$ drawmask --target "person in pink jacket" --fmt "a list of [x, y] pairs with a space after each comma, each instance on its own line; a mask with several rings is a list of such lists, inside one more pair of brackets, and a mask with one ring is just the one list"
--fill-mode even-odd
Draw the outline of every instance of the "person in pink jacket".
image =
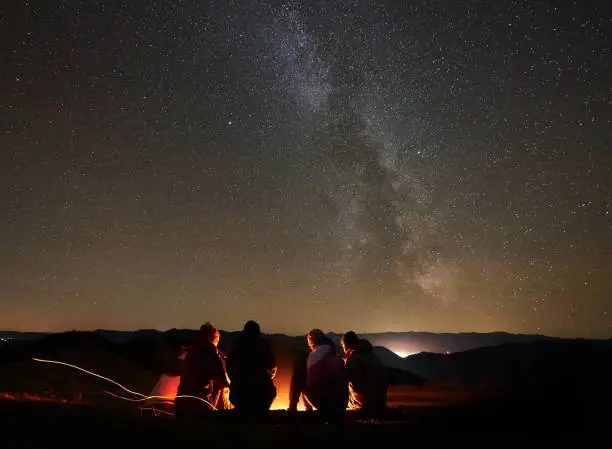
[[315, 408], [320, 411], [324, 418], [332, 420], [339, 420], [343, 419], [348, 403], [349, 397], [348, 378], [346, 369], [343, 359], [339, 356], [333, 343], [320, 329], [314, 329], [309, 332], [307, 339], [310, 350], [306, 362], [306, 396]]

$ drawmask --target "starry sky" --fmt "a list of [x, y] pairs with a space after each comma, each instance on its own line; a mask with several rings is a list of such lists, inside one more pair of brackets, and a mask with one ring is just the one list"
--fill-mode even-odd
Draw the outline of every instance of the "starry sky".
[[258, 319], [264, 331], [302, 334], [316, 326], [328, 331], [512, 332], [603, 338], [612, 337], [612, 41], [611, 8], [604, 2], [418, 0], [414, 1], [178, 1], [116, 2], [92, 1], [6, 1], [0, 15], [0, 329], [26, 330], [195, 328], [208, 319], [224, 330], [239, 329], [247, 319]]

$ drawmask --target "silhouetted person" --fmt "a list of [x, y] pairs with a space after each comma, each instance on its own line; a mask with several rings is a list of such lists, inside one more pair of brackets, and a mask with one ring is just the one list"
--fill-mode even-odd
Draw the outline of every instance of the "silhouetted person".
[[230, 400], [236, 411], [252, 414], [259, 414], [267, 412], [275, 398], [277, 393], [273, 380], [277, 370], [276, 357], [268, 341], [262, 337], [259, 324], [254, 321], [248, 321], [245, 325], [242, 334], [233, 345], [227, 360], [227, 368], [231, 384], [230, 391]]
[[322, 413], [324, 418], [336, 421], [342, 420], [348, 403], [348, 380], [345, 365], [342, 359], [338, 354], [332, 341], [319, 329], [312, 329], [306, 338], [311, 351], [306, 358], [305, 377], [305, 385], [303, 381], [303, 367], [299, 367], [298, 373], [294, 372], [292, 383], [293, 390], [290, 396], [290, 410], [297, 407], [296, 396], [299, 401], [300, 394], [304, 395], [309, 403]]
[[307, 361], [310, 349], [305, 341], [304, 346], [299, 349], [296, 353], [294, 361], [291, 379], [289, 395], [289, 406], [288, 410], [291, 412], [296, 412], [301, 398], [303, 405], [307, 411], [311, 411], [313, 407], [306, 395], [307, 374]]
[[[187, 348], [181, 371], [181, 377], [175, 402], [175, 411], [178, 416], [192, 416], [218, 408], [223, 408], [223, 393], [229, 385], [222, 356], [217, 348], [220, 337], [219, 331], [209, 322], [201, 326], [199, 337], [195, 344]], [[206, 402], [193, 398], [178, 397], [183, 395], [195, 396], [205, 400]]]
[[386, 409], [388, 382], [386, 368], [374, 352], [371, 343], [364, 339], [359, 339], [354, 331], [349, 331], [341, 338], [341, 344], [345, 353], [343, 357], [346, 365], [349, 384], [349, 408], [359, 410], [368, 417], [381, 417]]

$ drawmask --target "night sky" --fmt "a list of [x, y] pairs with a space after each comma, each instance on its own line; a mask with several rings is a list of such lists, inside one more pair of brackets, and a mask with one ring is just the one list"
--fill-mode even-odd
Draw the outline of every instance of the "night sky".
[[4, 1], [0, 15], [0, 329], [26, 330], [193, 328], [208, 320], [224, 330], [238, 330], [248, 318], [260, 321], [263, 331], [302, 334], [316, 326], [328, 331], [503, 331], [561, 336], [612, 337], [612, 9], [604, 2], [419, 0], [411, 2], [391, 1], [93, 1]]

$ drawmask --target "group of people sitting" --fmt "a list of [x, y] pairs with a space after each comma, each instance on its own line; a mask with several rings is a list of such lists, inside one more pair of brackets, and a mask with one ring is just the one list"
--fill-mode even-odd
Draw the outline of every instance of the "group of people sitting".
[[[192, 416], [207, 411], [233, 408], [238, 412], [254, 415], [265, 413], [269, 410], [277, 394], [274, 380], [277, 370], [276, 356], [269, 342], [263, 337], [259, 324], [249, 320], [245, 325], [242, 334], [234, 343], [228, 355], [223, 354], [217, 347], [220, 339], [220, 332], [209, 322], [201, 326], [199, 339], [182, 354], [179, 371], [181, 377], [174, 406], [176, 416]], [[289, 411], [296, 411], [301, 399], [307, 411], [315, 409], [329, 419], [341, 419], [347, 409], [356, 409], [371, 417], [381, 416], [386, 408], [387, 391], [388, 385], [385, 367], [374, 353], [372, 346], [367, 340], [360, 339], [352, 330], [343, 335], [341, 342], [343, 354], [338, 352], [334, 343], [319, 329], [312, 329], [307, 336], [307, 347], [297, 353], [291, 378]]]
[[359, 339], [355, 332], [350, 331], [343, 335], [341, 341], [343, 356], [339, 355], [333, 342], [319, 329], [313, 329], [307, 334], [308, 349], [298, 354], [293, 369], [291, 381], [289, 411], [295, 411], [301, 398], [307, 411], [315, 408], [331, 419], [341, 418], [346, 409], [361, 410], [366, 416], [373, 417], [381, 416], [386, 408], [388, 384], [385, 367], [373, 351], [373, 347], [367, 340]]

